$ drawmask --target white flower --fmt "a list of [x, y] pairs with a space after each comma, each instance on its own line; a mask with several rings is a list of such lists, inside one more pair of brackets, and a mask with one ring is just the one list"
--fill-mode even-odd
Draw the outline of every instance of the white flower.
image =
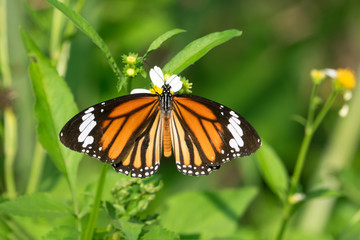
[[337, 78], [337, 74], [338, 75], [336, 70], [334, 69], [326, 68], [328, 69], [324, 69], [324, 72], [326, 75], [327, 76], [334, 79]]
[[133, 89], [130, 94], [134, 94], [145, 93], [151, 93], [150, 90], [144, 89]]
[[302, 201], [306, 199], [306, 195], [303, 193], [296, 193], [294, 194], [289, 197], [289, 201], [291, 204], [295, 204]]
[[164, 84], [164, 75], [160, 67], [154, 66], [155, 67], [151, 69], [149, 74], [150, 76], [150, 78], [155, 86], [157, 86], [161, 89]]
[[339, 116], [344, 118], [345, 117], [348, 115], [349, 110], [349, 106], [348, 104], [344, 104], [340, 110], [339, 111]]
[[343, 96], [344, 100], [347, 101], [351, 100], [352, 96], [352, 91], [349, 90], [345, 91], [345, 92]]
[[[149, 74], [152, 82], [153, 82], [154, 86], [155, 87], [162, 88], [165, 82], [165, 77], [160, 67], [154, 66], [155, 67], [151, 69]], [[172, 91], [174, 92], [178, 92], [182, 87], [182, 83], [179, 76], [175, 75], [172, 75], [167, 79], [166, 84], [170, 85]], [[152, 92], [146, 89], [133, 89], [131, 92], [131, 94], [143, 93], [150, 93]]]

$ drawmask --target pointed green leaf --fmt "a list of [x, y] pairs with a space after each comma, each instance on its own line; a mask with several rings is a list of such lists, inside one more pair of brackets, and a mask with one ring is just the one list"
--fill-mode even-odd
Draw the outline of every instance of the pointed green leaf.
[[[338, 197], [342, 196], [341, 192], [337, 191], [338, 190], [324, 189], [318, 189], [310, 192], [305, 195], [306, 194], [301, 194], [297, 193], [292, 196], [290, 196], [290, 199], [295, 200], [297, 201], [293, 203], [294, 205], [294, 207], [292, 209], [292, 213], [293, 213], [297, 212], [299, 208], [309, 201], [318, 198], [331, 198]], [[300, 196], [300, 200], [299, 198]]]
[[210, 238], [221, 237], [225, 237], [233, 234], [236, 230], [239, 219], [244, 213], [247, 208], [257, 194], [257, 189], [252, 187], [248, 187], [240, 189], [228, 190], [214, 192], [183, 192], [170, 198], [166, 203], [164, 211], [161, 214], [161, 225], [173, 232], [177, 232], [181, 234], [203, 234]]
[[108, 47], [103, 40], [91, 25], [79, 14], [68, 7], [62, 3], [56, 0], [47, 0], [47, 2], [62, 12], [86, 35], [98, 46], [108, 61], [108, 62], [115, 74], [119, 81], [118, 88], [119, 92], [126, 82], [120, 80], [126, 78], [121, 78], [122, 74], [113, 57]]
[[144, 240], [162, 239], [163, 240], [174, 240], [179, 239], [179, 236], [175, 233], [170, 231], [159, 225], [150, 225], [149, 227], [149, 231], [148, 231], [143, 235], [141, 239]]
[[173, 36], [180, 33], [185, 32], [185, 30], [179, 29], [173, 29], [163, 34], [153, 41], [150, 45], [146, 53], [144, 54], [143, 59], [146, 59], [149, 54], [153, 51], [159, 48], [163, 42], [164, 42]]
[[241, 31], [233, 29], [234, 30], [228, 30], [221, 32], [217, 32], [209, 34], [190, 43], [165, 65], [163, 68], [164, 73], [178, 74], [187, 67], [197, 61], [209, 51], [213, 48], [233, 38], [241, 35], [242, 33]]
[[21, 35], [30, 60], [30, 65], [29, 70], [36, 99], [35, 110], [35, 114], [38, 121], [37, 131], [39, 140], [51, 157], [58, 169], [64, 173], [68, 179], [70, 184], [70, 188], [75, 191], [77, 171], [78, 165], [82, 155], [66, 148], [62, 145], [58, 138], [58, 134], [66, 122], [78, 112], [75, 102], [70, 90], [62, 77], [60, 77], [56, 70], [51, 64], [49, 60], [43, 55], [33, 41], [23, 29], [20, 29]]
[[289, 185], [289, 181], [287, 173], [285, 168], [281, 160], [274, 150], [270, 147], [267, 143], [263, 142], [262, 147], [258, 150], [257, 155], [257, 162], [265, 181], [270, 188], [279, 198], [281, 201], [285, 202], [288, 189]]
[[144, 224], [128, 221], [130, 220], [125, 218], [121, 218], [117, 221], [119, 222], [121, 227], [121, 231], [124, 233], [128, 240], [129, 239], [138, 239], [138, 235], [139, 236], [144, 225]]
[[71, 214], [68, 208], [60, 201], [58, 199], [47, 193], [35, 193], [37, 194], [25, 195], [17, 198], [11, 201], [4, 202], [0, 203], [0, 212], [12, 215], [24, 216], [31, 217], [41, 217], [50, 218], [67, 216]]
[[317, 198], [327, 198], [340, 197], [342, 195], [341, 192], [337, 191], [338, 190], [324, 189], [316, 189], [318, 190], [314, 190], [306, 194], [306, 200], [309, 200]]

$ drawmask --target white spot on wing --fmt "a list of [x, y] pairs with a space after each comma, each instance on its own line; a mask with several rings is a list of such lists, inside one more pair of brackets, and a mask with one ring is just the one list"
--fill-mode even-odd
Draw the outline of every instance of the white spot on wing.
[[94, 107], [91, 107], [84, 112], [86, 114], [91, 112], [94, 111]]
[[230, 114], [235, 117], [238, 118], [239, 117], [234, 111], [230, 111]]
[[234, 148], [236, 151], [240, 151], [239, 147], [235, 139], [231, 139], [229, 142], [230, 147]]
[[231, 125], [235, 128], [236, 132], [238, 133], [240, 137], [243, 136], [243, 132], [239, 125], [236, 123], [234, 119], [236, 119], [232, 117], [229, 121]]
[[85, 139], [83, 144], [82, 147], [85, 148], [89, 145], [93, 143], [94, 142], [94, 138], [91, 136], [87, 136]]
[[[233, 136], [238, 146], [243, 147], [244, 145], [244, 143], [240, 135], [237, 131], [233, 126], [232, 124], [229, 124], [227, 127]], [[238, 151], [240, 150], [235, 150]]]
[[234, 121], [237, 125], [241, 125], [239, 124], [241, 123], [239, 119], [233, 116], [234, 117], [231, 117], [229, 121], [231, 120]]
[[95, 118], [94, 114], [87, 114], [83, 116], [82, 120], [84, 120], [81, 124], [79, 128], [79, 131], [82, 132], [83, 132], [85, 128], [89, 125], [89, 123], [93, 121]]
[[90, 133], [92, 129], [96, 126], [96, 122], [94, 121], [93, 121], [87, 125], [85, 129], [84, 128], [82, 132], [81, 130], [81, 133], [78, 138], [78, 142], [84, 142], [86, 138]]

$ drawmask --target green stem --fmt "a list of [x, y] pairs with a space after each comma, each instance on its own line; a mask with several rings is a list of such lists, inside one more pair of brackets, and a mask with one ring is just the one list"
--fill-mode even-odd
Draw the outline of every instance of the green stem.
[[11, 108], [6, 108], [4, 112], [4, 141], [5, 163], [4, 172], [7, 191], [7, 195], [10, 199], [14, 199], [16, 196], [16, 188], [14, 174], [14, 164], [17, 147], [17, 122], [15, 114]]
[[312, 92], [310, 99], [310, 104], [306, 123], [305, 128], [305, 135], [302, 142], [299, 153], [296, 163], [293, 176], [292, 176], [290, 184], [290, 190], [289, 194], [293, 194], [295, 191], [302, 171], [306, 156], [311, 140], [314, 131], [312, 125], [314, 117], [317, 104], [317, 103], [316, 99], [319, 85], [315, 84], [313, 87]]
[[[53, 56], [58, 58], [52, 59], [57, 65], [57, 69], [60, 75], [63, 76], [65, 75], [67, 70], [69, 57], [70, 55], [71, 41], [70, 37], [74, 35], [76, 29], [74, 24], [72, 22], [68, 21], [67, 26], [66, 26], [62, 37], [64, 40], [61, 45], [59, 41], [59, 45], [57, 50], [54, 50], [58, 52], [58, 54]], [[84, 5], [85, 1], [86, 0], [80, 0], [76, 3], [75, 10], [76, 12], [80, 13]], [[58, 11], [57, 10], [58, 14], [62, 14], [62, 13]]]
[[305, 160], [309, 146], [310, 145], [313, 134], [313, 132], [310, 127], [309, 129], [306, 129], [304, 138], [302, 142], [298, 157], [296, 163], [293, 175], [291, 179], [290, 187], [290, 191], [289, 193], [290, 195], [294, 193], [295, 193], [299, 180], [300, 176], [302, 172], [305, 161]]
[[326, 115], [330, 109], [334, 102], [336, 98], [339, 93], [338, 91], [334, 90], [329, 97], [326, 102], [324, 106], [319, 113], [316, 118], [313, 124], [312, 129], [313, 127], [313, 132], [315, 132]]
[[12, 81], [11, 71], [9, 61], [8, 44], [7, 17], [7, 0], [0, 0], [0, 55], [1, 70], [3, 81], [3, 88], [7, 88], [11, 87]]
[[[10, 199], [16, 198], [16, 188], [14, 174], [14, 165], [15, 157], [17, 149], [17, 120], [15, 115], [11, 107], [7, 107], [4, 111], [4, 151], [5, 155], [4, 164], [5, 164], [4, 169], [5, 182], [7, 190], [7, 194]], [[4, 88], [11, 88], [12, 82], [11, 70], [10, 68], [8, 51], [9, 47], [8, 48], [7, 14], [7, 0], [0, 0], [0, 58], [1, 70]]]
[[[54, 9], [53, 12], [53, 16], [51, 29], [50, 42], [50, 50], [51, 60], [54, 65], [57, 65], [57, 62], [59, 58], [61, 51], [61, 46], [63, 31], [64, 27], [65, 19], [64, 15], [56, 9]], [[68, 4], [69, 0], [63, 0], [64, 4]]]
[[310, 103], [308, 114], [306, 126], [310, 126], [313, 122], [316, 108], [318, 104], [318, 102], [316, 101], [318, 89], [319, 88], [319, 84], [314, 84], [312, 91], [312, 93], [310, 99], [311, 102]]
[[278, 234], [275, 239], [278, 240], [284, 239], [283, 238], [284, 234], [288, 224], [289, 220], [289, 216], [285, 217], [284, 217], [282, 222], [281, 225], [280, 229], [278, 233]]
[[290, 196], [296, 192], [296, 191], [303, 168], [308, 150], [313, 136], [316, 131], [333, 104], [339, 91], [334, 90], [328, 98], [326, 102], [314, 120], [316, 105], [316, 98], [318, 89], [318, 85], [315, 85], [312, 92], [310, 105], [309, 109], [308, 116], [305, 128], [305, 135], [302, 142], [299, 153], [291, 180], [290, 185], [290, 190], [288, 194], [288, 199], [286, 204], [284, 208], [284, 215], [281, 226], [276, 239], [279, 240], [283, 239], [284, 234], [293, 209], [293, 204], [289, 202]]
[[94, 202], [87, 226], [81, 237], [81, 240], [87, 240], [92, 239], [98, 216], [102, 195], [103, 190], [106, 178], [106, 175], [108, 171], [110, 165], [108, 164], [103, 164], [97, 188], [95, 197]]
[[37, 141], [35, 147], [32, 165], [28, 184], [26, 192], [28, 194], [33, 193], [37, 190], [38, 184], [41, 178], [43, 167], [45, 157], [45, 153], [43, 149], [41, 144]]

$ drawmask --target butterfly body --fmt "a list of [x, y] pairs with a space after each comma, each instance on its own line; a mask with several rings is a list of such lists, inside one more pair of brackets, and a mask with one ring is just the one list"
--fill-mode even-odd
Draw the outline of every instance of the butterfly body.
[[196, 176], [207, 175], [214, 170], [218, 169], [220, 165], [234, 158], [246, 156], [256, 151], [261, 146], [261, 140], [254, 128], [242, 117], [230, 109], [216, 102], [194, 95], [176, 95], [172, 93], [173, 87], [169, 84], [162, 84], [160, 93], [153, 94], [143, 93], [127, 95], [106, 101], [86, 109], [75, 116], [64, 126], [60, 133], [60, 139], [63, 144], [73, 150], [82, 152], [112, 165], [116, 171], [134, 177], [142, 178], [152, 176], [158, 169], [162, 155], [166, 157], [174, 155], [178, 170], [183, 174]]

